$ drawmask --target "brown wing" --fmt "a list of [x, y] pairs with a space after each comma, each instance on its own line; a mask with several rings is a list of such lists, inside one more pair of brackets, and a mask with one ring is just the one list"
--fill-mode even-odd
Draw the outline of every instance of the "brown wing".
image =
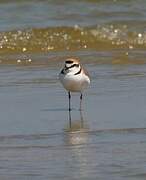
[[83, 72], [90, 78], [90, 76], [87, 70], [87, 69], [82, 67]]

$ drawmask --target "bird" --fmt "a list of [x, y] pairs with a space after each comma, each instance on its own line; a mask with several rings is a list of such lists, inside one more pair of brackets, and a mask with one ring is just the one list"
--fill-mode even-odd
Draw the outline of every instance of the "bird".
[[64, 88], [67, 90], [68, 94], [69, 103], [68, 107], [69, 106], [68, 110], [71, 111], [71, 93], [74, 92], [79, 92], [80, 94], [80, 106], [79, 110], [82, 110], [82, 105], [83, 93], [84, 89], [85, 89], [89, 86], [90, 82], [90, 79], [88, 71], [82, 66], [79, 59], [77, 58], [67, 58], [65, 61], [64, 66], [60, 73], [59, 74], [59, 79]]

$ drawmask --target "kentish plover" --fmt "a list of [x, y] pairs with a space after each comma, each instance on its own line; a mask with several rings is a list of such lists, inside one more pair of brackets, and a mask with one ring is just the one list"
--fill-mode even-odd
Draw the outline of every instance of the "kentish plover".
[[70, 58], [66, 59], [64, 67], [61, 71], [59, 75], [59, 78], [64, 88], [68, 91], [69, 103], [69, 112], [71, 109], [71, 92], [79, 92], [80, 94], [80, 110], [82, 110], [82, 106], [83, 90], [90, 84], [90, 80], [88, 72], [83, 68], [78, 59], [73, 58]]

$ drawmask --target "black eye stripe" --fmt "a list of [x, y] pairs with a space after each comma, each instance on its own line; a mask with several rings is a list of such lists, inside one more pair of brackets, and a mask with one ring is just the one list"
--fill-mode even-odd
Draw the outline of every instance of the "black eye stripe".
[[66, 67], [66, 69], [69, 69], [75, 67], [79, 67], [79, 64], [74, 64], [69, 67]]
[[79, 64], [72, 64], [74, 65], [70, 66], [71, 67], [79, 67]]
[[79, 67], [79, 64], [75, 64], [76, 67]]

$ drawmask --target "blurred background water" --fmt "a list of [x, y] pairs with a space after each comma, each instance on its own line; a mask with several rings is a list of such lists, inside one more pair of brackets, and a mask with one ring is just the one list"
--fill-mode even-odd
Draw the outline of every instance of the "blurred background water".
[[[145, 156], [146, 142], [146, 90], [146, 6], [146, 0], [82, 0], [78, 1], [62, 0], [0, 0], [0, 117], [0, 179], [9, 179], [13, 180], [22, 179], [55, 179], [69, 179], [74, 180], [88, 179], [119, 180], [128, 179], [137, 180], [146, 178], [146, 160]], [[67, 108], [67, 97], [66, 93], [58, 81], [58, 75], [65, 59], [71, 56], [79, 57], [82, 63], [88, 70], [91, 76], [91, 87], [85, 92], [84, 101], [84, 109], [81, 115], [78, 110], [79, 98], [78, 94], [73, 94], [72, 104], [73, 110], [71, 113], [72, 125], [69, 129], [69, 116]]]

